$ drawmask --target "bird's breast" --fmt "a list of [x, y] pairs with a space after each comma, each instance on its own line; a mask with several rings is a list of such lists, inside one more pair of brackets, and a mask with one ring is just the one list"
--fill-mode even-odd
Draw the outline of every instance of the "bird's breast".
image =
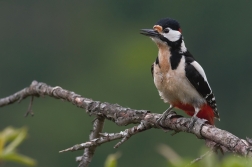
[[[193, 104], [195, 107], [200, 106], [205, 102], [204, 98], [202, 97], [190, 83], [186, 77], [185, 72], [185, 59], [186, 58], [182, 57], [178, 66], [175, 70], [172, 70], [170, 65], [169, 59], [166, 59], [166, 62], [161, 63], [163, 62], [159, 59], [159, 64], [154, 63], [153, 68], [153, 74], [155, 86], [157, 87], [160, 97], [166, 102], [173, 104], [180, 102], [184, 104]], [[168, 65], [165, 64], [167, 63]]]

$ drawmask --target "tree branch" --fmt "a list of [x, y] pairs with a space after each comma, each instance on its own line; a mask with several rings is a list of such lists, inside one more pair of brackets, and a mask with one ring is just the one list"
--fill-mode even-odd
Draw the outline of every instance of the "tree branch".
[[141, 122], [140, 124], [131, 128], [125, 130], [118, 133], [100, 133], [100, 137], [98, 138], [93, 139], [87, 142], [80, 144], [78, 144], [74, 146], [61, 151], [60, 152], [60, 153], [70, 151], [75, 151], [80, 150], [91, 147], [96, 146], [98, 146], [104, 143], [106, 143], [114, 140], [123, 139], [115, 145], [114, 148], [118, 148], [122, 143], [126, 141], [132, 136], [138, 133], [149, 129], [152, 128], [147, 122]]
[[[34, 96], [42, 96], [46, 95], [58, 99], [62, 99], [68, 101], [77, 106], [86, 110], [89, 115], [97, 116], [94, 122], [93, 130], [90, 135], [90, 141], [70, 148], [62, 151], [72, 151], [80, 149], [84, 149], [84, 153], [82, 157], [78, 157], [79, 165], [81, 167], [87, 167], [93, 156], [95, 150], [98, 145], [111, 141], [111, 140], [122, 139], [116, 146], [118, 146], [127, 140], [128, 138], [137, 133], [151, 128], [159, 128], [160, 126], [156, 124], [157, 119], [162, 116], [161, 114], [151, 113], [147, 110], [137, 110], [123, 107], [117, 104], [112, 104], [105, 102], [94, 101], [91, 99], [83, 97], [71, 91], [65, 90], [58, 86], [53, 87], [41, 82], [33, 81], [30, 86], [10, 96], [0, 99], [0, 107], [11, 104], [15, 102], [19, 102], [29, 96], [33, 97], [32, 98], [26, 115], [32, 114], [31, 108]], [[207, 124], [205, 120], [197, 119], [191, 130], [189, 128], [190, 118], [185, 118], [173, 112], [161, 123], [163, 128], [174, 130], [176, 132], [184, 132], [191, 133], [197, 136], [198, 138], [206, 140], [206, 145], [214, 150], [229, 151], [245, 157], [252, 157], [251, 139], [244, 140], [224, 130], [219, 129], [214, 126]], [[104, 121], [104, 119], [110, 120], [120, 126], [131, 124], [140, 124], [138, 125], [119, 133], [109, 134], [105, 133], [101, 133]]]
[[[100, 137], [100, 132], [101, 134], [104, 124], [104, 122], [105, 118], [103, 117], [97, 116], [95, 120], [93, 122], [93, 131], [92, 129], [91, 133], [89, 137], [90, 142], [91, 141], [95, 139]], [[84, 153], [81, 160], [79, 164], [79, 167], [87, 167], [91, 161], [96, 149], [97, 145], [92, 145], [94, 146], [87, 147], [84, 149]]]

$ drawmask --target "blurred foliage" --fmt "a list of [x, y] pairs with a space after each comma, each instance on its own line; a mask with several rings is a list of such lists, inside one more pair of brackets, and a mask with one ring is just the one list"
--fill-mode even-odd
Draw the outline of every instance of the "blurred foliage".
[[15, 129], [11, 127], [7, 127], [2, 131], [0, 133], [0, 164], [5, 162], [8, 161], [14, 162], [22, 164], [29, 166], [34, 166], [36, 165], [36, 161], [24, 155], [20, 154], [16, 152], [17, 147], [20, 145], [27, 136], [27, 129], [25, 128]]
[[[175, 151], [168, 146], [164, 144], [160, 144], [157, 148], [157, 151], [166, 159], [168, 163], [166, 166], [169, 167], [251, 167], [252, 165], [252, 160], [247, 158], [241, 157], [234, 155], [229, 155], [220, 159], [216, 153], [209, 151], [209, 149], [205, 148], [205, 147], [201, 149], [200, 154], [198, 158], [193, 160], [192, 159], [180, 157]], [[118, 159], [121, 155], [120, 153], [117, 153], [113, 154], [109, 154], [105, 162], [105, 166], [103, 167], [119, 167], [118, 163]], [[134, 164], [129, 164], [129, 166], [134, 166]]]
[[165, 157], [168, 162], [168, 166], [171, 167], [251, 167], [252, 165], [252, 160], [247, 158], [241, 157], [234, 155], [229, 155], [220, 159], [216, 153], [209, 151], [209, 149], [205, 148], [205, 147], [201, 149], [199, 157], [197, 159], [191, 160], [184, 158], [181, 157], [172, 149], [168, 146], [163, 144], [158, 146], [158, 151], [161, 155]]
[[218, 160], [217, 156], [213, 153], [196, 162], [192, 164], [191, 163], [190, 161], [186, 160], [184, 160], [177, 164], [174, 164], [168, 163], [167, 167], [251, 167], [252, 165], [252, 161], [251, 159], [247, 159], [243, 157], [237, 157], [233, 155], [226, 156], [226, 157], [220, 160]]
[[[236, 155], [229, 155], [220, 160], [218, 158], [216, 154], [215, 153], [211, 153], [213, 154], [208, 155], [202, 159], [195, 163], [189, 166], [192, 167], [251, 167], [252, 165], [252, 160], [247, 158], [235, 156]], [[174, 167], [184, 167], [185, 165], [182, 165], [178, 166], [174, 165]], [[187, 162], [183, 163], [185, 164]]]
[[[106, 1], [68, 1], [64, 0], [36, 1], [29, 0], [25, 1], [11, 0], [13, 1], [0, 1], [0, 14], [1, 18], [0, 35], [0, 97], [5, 97], [29, 85], [34, 79], [55, 86], [59, 86], [95, 100], [117, 103], [125, 107], [149, 110], [153, 112], [162, 113], [169, 106], [161, 101], [154, 85], [150, 70], [151, 64], [155, 61], [157, 54], [157, 46], [148, 38], [139, 34], [139, 29], [153, 27], [157, 20], [164, 17], [172, 17], [180, 22], [186, 46], [196, 59], [203, 67], [216, 97], [221, 120], [216, 122], [216, 126], [232, 133], [242, 138], [246, 136], [252, 137], [252, 132], [249, 125], [252, 115], [251, 109], [252, 97], [252, 78], [249, 74], [252, 70], [251, 62], [252, 58], [252, 34], [250, 30], [252, 26], [251, 11], [252, 1], [215, 1], [175, 1], [171, 0], [161, 1], [147, 1], [134, 0], [120, 1], [116, 0]], [[86, 142], [92, 126], [93, 117], [89, 117], [83, 110], [74, 106], [69, 103], [47, 97], [43, 98], [35, 98], [33, 105], [34, 117], [23, 118], [29, 103], [29, 97], [20, 103], [0, 108], [0, 129], [10, 126], [16, 127], [29, 126], [29, 142], [25, 142], [19, 146], [19, 150], [26, 155], [32, 155], [41, 167], [50, 167], [73, 166], [75, 157], [81, 155], [82, 151], [70, 153], [59, 154], [58, 151], [78, 143]], [[135, 136], [122, 145], [118, 149], [123, 155], [118, 162], [118, 166], [123, 167], [133, 166], [166, 166], [161, 156], [153, 153], [157, 144], [162, 143], [168, 143], [182, 157], [196, 157], [198, 149], [205, 145], [203, 141], [190, 134], [182, 133], [172, 136], [159, 130], [152, 129]], [[111, 142], [103, 145], [97, 149], [90, 167], [103, 166], [106, 157], [114, 151], [113, 147], [115, 143]], [[118, 132], [126, 128], [117, 126], [106, 120], [104, 132]], [[178, 110], [178, 114], [184, 113]]]
[[243, 157], [239, 157], [232, 155], [227, 156], [224, 158], [220, 160], [218, 158], [216, 154], [214, 153], [212, 153], [194, 163], [190, 164], [192, 163], [188, 160], [183, 159], [183, 160], [176, 164], [173, 164], [169, 162], [167, 166], [172, 167], [251, 167], [252, 165], [252, 161], [251, 159], [247, 159]]
[[120, 158], [121, 154], [122, 153], [116, 152], [118, 153], [108, 155], [107, 159], [106, 159], [104, 167], [117, 167], [117, 160]]

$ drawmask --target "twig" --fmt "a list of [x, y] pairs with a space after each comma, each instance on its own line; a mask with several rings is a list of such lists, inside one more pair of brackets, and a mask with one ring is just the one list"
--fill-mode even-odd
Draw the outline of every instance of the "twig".
[[34, 114], [32, 110], [32, 105], [34, 97], [35, 96], [31, 96], [31, 99], [26, 113], [24, 116], [27, 117], [30, 113], [32, 117], [33, 115], [34, 117]]
[[118, 133], [100, 133], [100, 137], [98, 138], [93, 139], [87, 142], [75, 145], [71, 147], [61, 151], [58, 151], [61, 153], [69, 151], [73, 151], [82, 150], [86, 148], [89, 148], [94, 146], [98, 146], [105, 143], [116, 140], [121, 139], [123, 139], [115, 145], [114, 148], [118, 148], [121, 144], [127, 140], [132, 136], [140, 132], [147, 130], [151, 128], [148, 123], [141, 122], [140, 124], [131, 128], [125, 130]]
[[212, 154], [212, 151], [210, 150], [208, 151], [199, 157], [190, 162], [191, 163], [186, 166], [187, 167], [188, 167], [201, 160], [205, 157]]
[[[99, 138], [100, 136], [100, 132], [101, 134], [104, 124], [104, 120], [106, 120], [102, 117], [99, 116], [94, 120], [93, 125], [93, 130], [92, 130], [90, 135], [89, 138], [91, 140], [96, 139], [94, 138]], [[87, 167], [91, 161], [95, 152], [97, 145], [94, 145], [84, 149], [84, 153], [78, 167]]]

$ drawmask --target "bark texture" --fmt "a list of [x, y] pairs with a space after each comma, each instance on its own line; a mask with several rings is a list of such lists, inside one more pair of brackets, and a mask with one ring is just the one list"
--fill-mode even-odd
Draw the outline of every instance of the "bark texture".
[[[21, 101], [23, 99], [31, 95], [31, 100], [26, 115], [33, 114], [32, 109], [32, 103], [35, 96], [44, 96], [46, 95], [58, 99], [62, 99], [68, 101], [77, 106], [86, 110], [87, 113], [96, 117], [96, 118], [93, 124], [93, 129], [89, 137], [90, 140], [84, 143], [76, 145], [65, 150], [60, 151], [63, 152], [84, 149], [84, 153], [81, 157], [77, 157], [77, 161], [79, 162], [79, 167], [87, 167], [91, 161], [97, 146], [113, 140], [122, 139], [114, 146], [116, 147], [128, 140], [131, 136], [152, 128], [160, 128], [160, 126], [156, 124], [157, 119], [161, 117], [161, 114], [153, 113], [147, 110], [137, 110], [123, 107], [117, 104], [112, 104], [105, 102], [95, 101], [91, 99], [83, 97], [71, 91], [65, 90], [58, 86], [53, 87], [41, 82], [33, 81], [29, 87], [25, 88], [10, 96], [0, 99], [0, 107]], [[231, 133], [208, 124], [205, 120], [199, 119], [196, 120], [191, 129], [190, 128], [190, 118], [185, 118], [173, 112], [165, 119], [161, 122], [161, 126], [166, 129], [174, 130], [176, 132], [185, 132], [194, 134], [199, 138], [205, 140], [207, 146], [214, 150], [220, 150], [223, 152], [232, 152], [242, 156], [251, 158], [252, 154], [251, 139], [241, 139]], [[118, 133], [102, 133], [103, 126], [105, 119], [109, 120], [120, 126], [131, 124], [139, 124], [135, 126]]]

